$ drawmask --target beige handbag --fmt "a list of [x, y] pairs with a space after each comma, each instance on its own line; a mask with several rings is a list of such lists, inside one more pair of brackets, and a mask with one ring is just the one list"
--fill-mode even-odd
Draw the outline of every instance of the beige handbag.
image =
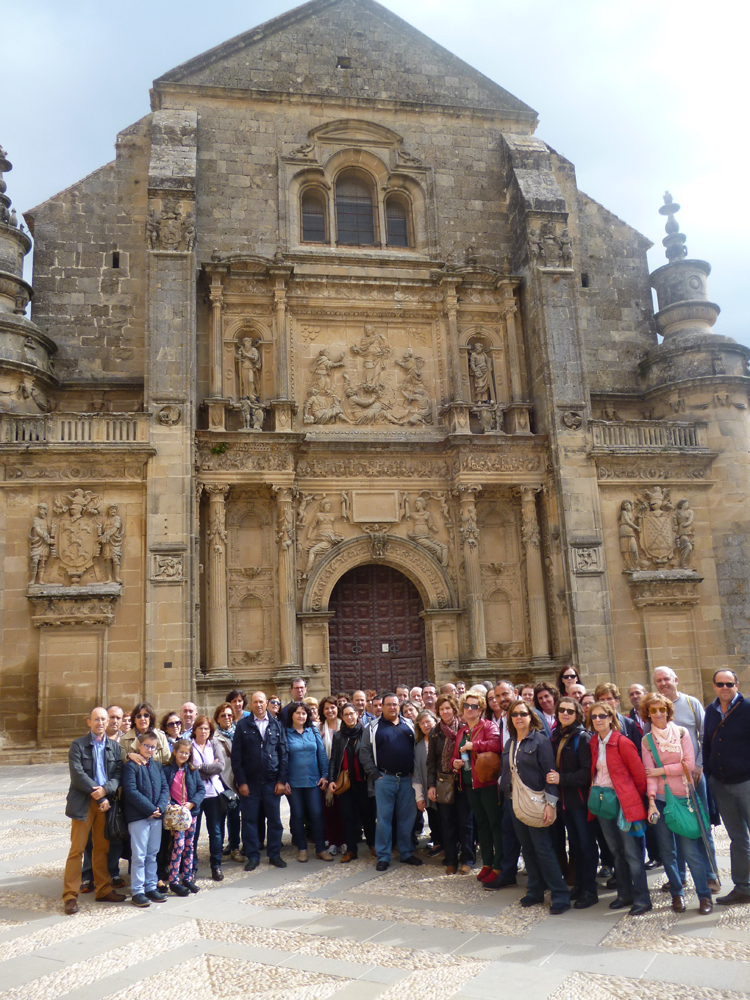
[[516, 762], [519, 748], [519, 744], [515, 741], [515, 751], [511, 759], [512, 791], [512, 805], [514, 814], [519, 821], [530, 827], [540, 828], [544, 827], [544, 811], [547, 804], [544, 791], [535, 791], [531, 789], [521, 780], [517, 770]]

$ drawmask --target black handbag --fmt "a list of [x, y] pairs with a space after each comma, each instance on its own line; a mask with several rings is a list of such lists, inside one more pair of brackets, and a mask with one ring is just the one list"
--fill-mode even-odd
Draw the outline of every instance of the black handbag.
[[234, 810], [239, 806], [239, 796], [233, 789], [225, 787], [218, 795], [220, 811], [224, 817]]
[[128, 828], [124, 816], [119, 796], [115, 795], [107, 798], [111, 806], [105, 815], [105, 835], [108, 841], [122, 841], [128, 839]]

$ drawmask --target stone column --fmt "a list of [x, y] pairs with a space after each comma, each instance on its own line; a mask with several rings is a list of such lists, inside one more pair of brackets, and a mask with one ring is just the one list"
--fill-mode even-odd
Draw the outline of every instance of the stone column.
[[204, 489], [209, 499], [206, 536], [208, 549], [207, 556], [207, 629], [208, 633], [207, 656], [207, 670], [212, 675], [224, 673], [228, 676], [228, 621], [226, 547], [227, 538], [225, 512], [225, 501], [230, 486], [218, 484], [205, 484]]
[[278, 431], [291, 431], [293, 414], [297, 408], [291, 398], [287, 318], [287, 285], [293, 269], [288, 265], [278, 265], [270, 269], [270, 274], [274, 278], [275, 336], [274, 362], [276, 373], [275, 399], [271, 403], [274, 414], [274, 429]]
[[295, 536], [293, 502], [296, 491], [294, 487], [280, 486], [272, 486], [277, 503], [277, 530], [276, 535], [279, 553], [278, 573], [279, 589], [279, 625], [281, 668], [298, 664], [298, 650], [296, 620], [295, 553]]
[[541, 539], [536, 507], [536, 495], [540, 490], [541, 486], [522, 486], [518, 488], [522, 509], [522, 541], [525, 550], [531, 636], [531, 654], [534, 659], [549, 659], [550, 651], [549, 624], [548, 620], [543, 563], [541, 549]]
[[448, 360], [451, 385], [451, 401], [443, 412], [447, 417], [448, 426], [451, 433], [470, 434], [469, 413], [471, 402], [466, 396], [462, 375], [457, 312], [458, 314], [458, 302], [457, 289], [461, 279], [457, 277], [445, 277], [444, 282], [444, 305], [447, 322]]
[[223, 382], [222, 378], [223, 360], [223, 299], [222, 276], [220, 272], [213, 271], [210, 289], [210, 298], [212, 309], [212, 329], [210, 357], [210, 385], [209, 396], [214, 397], [223, 397]]
[[455, 495], [460, 499], [460, 534], [463, 545], [463, 556], [466, 586], [466, 601], [469, 627], [470, 657], [471, 661], [485, 660], [487, 656], [480, 568], [478, 547], [479, 535], [476, 512], [476, 498], [482, 487], [478, 485], [463, 485], [456, 488]]

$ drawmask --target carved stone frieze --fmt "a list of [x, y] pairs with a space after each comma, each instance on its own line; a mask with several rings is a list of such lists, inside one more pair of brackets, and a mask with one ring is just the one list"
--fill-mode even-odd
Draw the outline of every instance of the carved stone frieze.
[[703, 578], [694, 572], [679, 570], [668, 570], [664, 571], [637, 571], [631, 574], [629, 581], [634, 604], [640, 608], [666, 606], [677, 607], [682, 606], [686, 607], [698, 605], [699, 601], [697, 589]]
[[656, 485], [621, 501], [618, 519], [620, 547], [625, 573], [632, 573], [640, 570], [659, 569], [673, 569], [690, 570], [695, 546], [694, 527], [694, 513], [688, 499], [682, 498], [674, 505], [669, 490]]
[[365, 459], [355, 457], [347, 457], [342, 459], [330, 458], [304, 459], [298, 463], [297, 471], [300, 478], [371, 477], [382, 478], [387, 477], [413, 479], [417, 478], [438, 479], [448, 478], [450, 474], [450, 465], [443, 459], [430, 460], [388, 459], [381, 458]]
[[178, 555], [162, 554], [154, 553], [152, 557], [153, 561], [152, 570], [152, 581], [156, 582], [171, 583], [181, 583], [184, 579], [183, 555]]
[[659, 454], [658, 461], [655, 456], [622, 457], [612, 456], [597, 463], [597, 476], [600, 483], [615, 483], [621, 481], [647, 482], [694, 481], [705, 481], [709, 479], [711, 466], [715, 454], [694, 456]]
[[37, 627], [72, 626], [110, 626], [114, 621], [115, 602], [121, 593], [120, 585], [111, 585], [117, 589], [110, 593], [106, 592], [106, 585], [83, 587], [76, 595], [67, 594], [72, 588], [49, 588], [35, 587], [27, 596], [33, 607], [32, 624]]
[[216, 451], [217, 445], [213, 449], [206, 447], [200, 447], [198, 459], [200, 470], [204, 472], [245, 471], [276, 472], [291, 469], [292, 460], [290, 455], [281, 450], [273, 451], [267, 446], [256, 449], [242, 443], [227, 443], [226, 450]]
[[454, 472], [514, 472], [518, 473], [543, 471], [545, 467], [545, 454], [542, 450], [536, 451], [528, 447], [518, 450], [510, 451], [510, 441], [508, 449], [510, 453], [506, 453], [506, 444], [504, 440], [502, 453], [466, 451], [461, 453], [456, 462]]
[[69, 482], [82, 481], [105, 482], [120, 481], [139, 482], [144, 479], [145, 469], [145, 462], [115, 463], [99, 460], [79, 461], [77, 455], [75, 460], [71, 463], [69, 458], [59, 465], [15, 464], [5, 466], [5, 481], [54, 481]]
[[233, 666], [252, 666], [270, 664], [274, 662], [273, 650], [268, 649], [261, 649], [252, 651], [244, 650], [230, 653], [230, 664]]
[[487, 643], [487, 656], [492, 659], [503, 659], [523, 657], [525, 654], [524, 644], [517, 642], [510, 642], [506, 643]]

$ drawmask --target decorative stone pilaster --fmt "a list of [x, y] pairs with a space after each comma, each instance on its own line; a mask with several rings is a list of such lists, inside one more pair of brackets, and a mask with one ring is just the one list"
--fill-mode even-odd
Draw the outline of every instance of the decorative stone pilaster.
[[276, 498], [277, 527], [276, 536], [278, 547], [279, 617], [279, 627], [281, 667], [295, 666], [298, 662], [298, 649], [296, 623], [295, 548], [295, 529], [293, 503], [296, 493], [296, 488], [288, 486], [272, 486], [273, 492]]
[[210, 397], [222, 397], [223, 332], [223, 314], [224, 306], [222, 281], [226, 268], [219, 269], [214, 267], [211, 273], [211, 283], [209, 291], [212, 310], [212, 328], [210, 358]]
[[522, 542], [525, 551], [531, 639], [531, 657], [536, 660], [545, 660], [549, 658], [550, 650], [549, 628], [540, 532], [536, 506], [536, 494], [541, 490], [540, 486], [523, 485], [519, 487], [517, 493], [521, 500], [522, 518]]
[[457, 289], [462, 279], [458, 276], [446, 277], [442, 281], [444, 289], [444, 303], [447, 326], [448, 354], [451, 376], [451, 402], [443, 410], [441, 414], [447, 423], [450, 433], [457, 434], [469, 434], [471, 402], [465, 398], [459, 347], [458, 314], [458, 300]]
[[227, 539], [225, 509], [225, 501], [230, 486], [215, 484], [204, 484], [204, 490], [209, 498], [206, 536], [208, 549], [207, 560], [207, 623], [208, 629], [207, 670], [212, 675], [223, 673], [229, 676], [228, 663], [228, 628], [226, 547]]
[[469, 652], [472, 663], [486, 660], [487, 655], [480, 567], [478, 546], [479, 536], [476, 509], [476, 498], [482, 487], [479, 484], [457, 486], [454, 495], [458, 497], [460, 502], [460, 535], [462, 543], [466, 585], [466, 601], [469, 629]]

